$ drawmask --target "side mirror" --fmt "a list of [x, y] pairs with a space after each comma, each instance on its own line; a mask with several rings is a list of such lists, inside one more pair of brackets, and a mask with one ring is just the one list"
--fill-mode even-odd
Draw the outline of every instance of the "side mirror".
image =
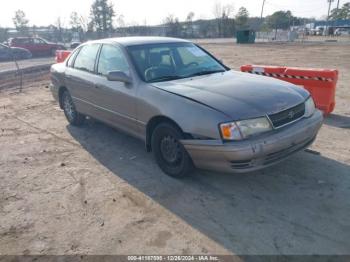
[[109, 71], [107, 75], [107, 79], [110, 81], [116, 81], [123, 82], [127, 84], [131, 83], [132, 81], [132, 80], [128, 75], [121, 71]]

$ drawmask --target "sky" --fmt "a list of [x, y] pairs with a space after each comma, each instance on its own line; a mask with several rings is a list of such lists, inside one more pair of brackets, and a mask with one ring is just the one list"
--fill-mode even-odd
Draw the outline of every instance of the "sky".
[[[194, 19], [205, 18], [205, 19], [214, 17], [214, 4], [219, 1], [222, 5], [233, 4], [235, 14], [242, 5], [247, 8], [251, 16], [260, 16], [262, 0], [146, 0], [110, 0], [114, 5], [117, 16], [123, 15], [124, 21], [127, 25], [151, 25], [160, 24], [167, 15], [172, 14], [181, 20], [185, 20], [187, 14], [191, 11], [195, 13]], [[20, 9], [24, 11], [28, 19], [30, 25], [42, 26], [52, 24], [60, 17], [64, 26], [69, 26], [69, 21], [70, 13], [75, 11], [84, 17], [89, 17], [90, 7], [93, 0], [2, 0], [0, 12], [0, 27], [13, 27], [13, 23], [12, 19], [16, 10]], [[264, 12], [264, 16], [271, 14], [275, 11], [280, 10], [290, 10], [296, 16], [321, 18], [327, 16], [328, 6], [327, 0], [266, 0]], [[334, 0], [331, 8], [335, 8], [338, 0]], [[350, 0], [339, 0], [341, 5]]]

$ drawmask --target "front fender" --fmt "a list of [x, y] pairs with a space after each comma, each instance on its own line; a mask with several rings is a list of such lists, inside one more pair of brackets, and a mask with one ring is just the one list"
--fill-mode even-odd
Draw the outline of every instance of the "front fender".
[[218, 124], [223, 122], [227, 122], [231, 120], [229, 116], [208, 106], [178, 95], [157, 88], [150, 85], [144, 85], [139, 88], [138, 97], [139, 95], [139, 102], [137, 106], [138, 118], [140, 121], [144, 122], [146, 127], [148, 122], [155, 116], [164, 116], [172, 120], [185, 132], [193, 135], [200, 136], [212, 139], [221, 139]]

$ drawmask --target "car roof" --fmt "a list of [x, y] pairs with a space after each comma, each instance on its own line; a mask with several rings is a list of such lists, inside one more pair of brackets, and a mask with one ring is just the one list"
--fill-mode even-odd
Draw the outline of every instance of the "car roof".
[[124, 46], [129, 46], [146, 44], [150, 44], [171, 43], [188, 43], [189, 41], [183, 39], [166, 37], [119, 37], [115, 38], [110, 38], [98, 40], [90, 41], [86, 43], [116, 43], [120, 44]]

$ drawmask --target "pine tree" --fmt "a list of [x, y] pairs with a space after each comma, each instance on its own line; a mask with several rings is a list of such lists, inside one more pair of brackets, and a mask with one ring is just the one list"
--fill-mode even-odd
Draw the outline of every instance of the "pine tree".
[[241, 28], [245, 27], [248, 21], [249, 16], [249, 12], [248, 11], [245, 7], [241, 7], [238, 12], [236, 16], [236, 23], [237, 27]]
[[114, 9], [112, 4], [109, 3], [108, 0], [95, 0], [92, 5], [91, 8], [91, 24], [94, 29], [98, 32], [100, 37], [102, 36], [107, 37], [108, 33], [113, 31], [113, 18], [115, 15]]
[[14, 24], [18, 32], [19, 31], [21, 33], [26, 33], [28, 30], [28, 26], [29, 20], [27, 19], [25, 14], [24, 11], [20, 10], [17, 10], [15, 13], [15, 17], [13, 19]]

